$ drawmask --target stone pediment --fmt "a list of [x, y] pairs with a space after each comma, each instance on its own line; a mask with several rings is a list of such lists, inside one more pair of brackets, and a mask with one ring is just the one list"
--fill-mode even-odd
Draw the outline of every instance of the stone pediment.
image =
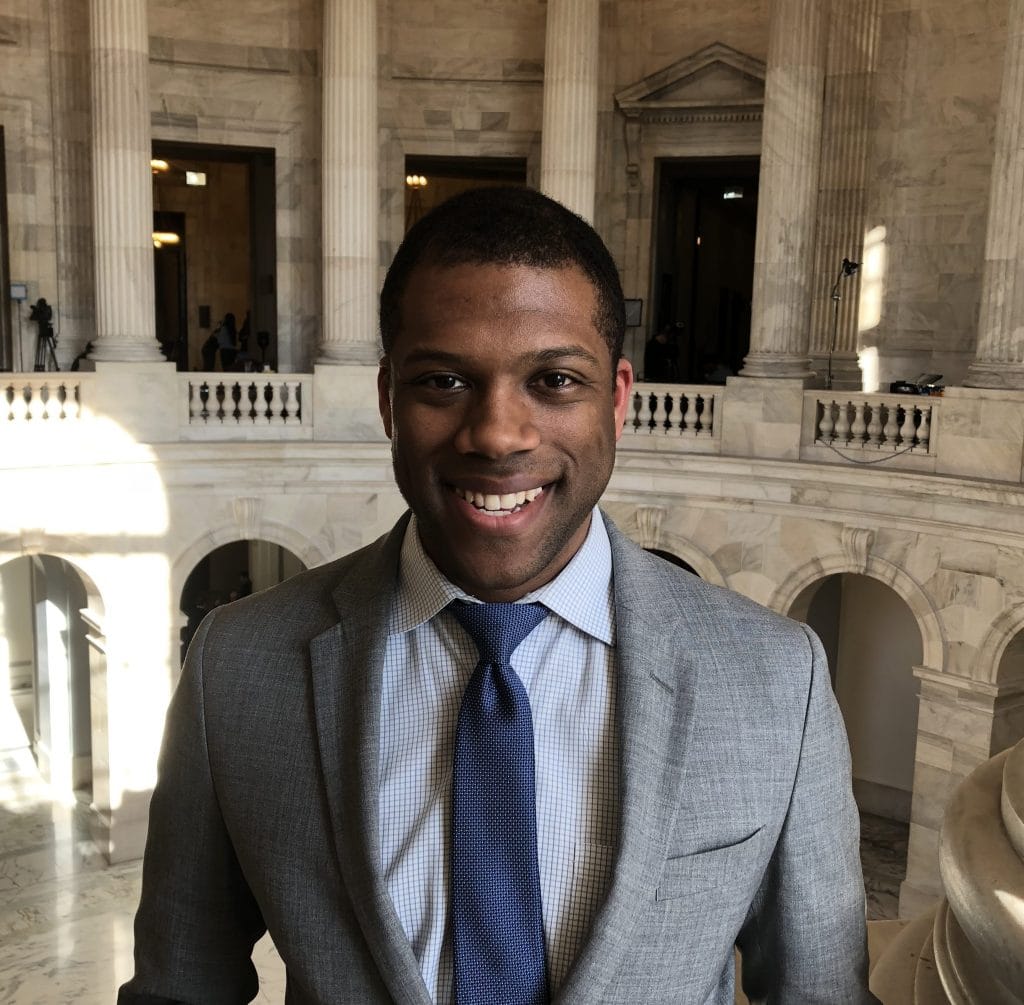
[[619, 91], [615, 96], [617, 105], [627, 118], [650, 122], [670, 122], [760, 119], [764, 99], [765, 63], [721, 43], [713, 43]]

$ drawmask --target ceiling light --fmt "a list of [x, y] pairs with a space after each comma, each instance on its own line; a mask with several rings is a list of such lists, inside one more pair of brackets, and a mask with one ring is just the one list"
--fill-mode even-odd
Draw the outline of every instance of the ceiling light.
[[207, 183], [207, 177], [205, 172], [193, 171], [186, 171], [185, 174], [186, 185], [193, 186], [205, 186]]
[[152, 158], [151, 161], [151, 169], [154, 174], [158, 173], [167, 172], [170, 168], [169, 162], [163, 159]]
[[154, 231], [152, 234], [153, 243], [155, 248], [159, 248], [165, 245], [176, 245], [180, 243], [181, 239], [179, 234], [172, 232], [158, 232]]

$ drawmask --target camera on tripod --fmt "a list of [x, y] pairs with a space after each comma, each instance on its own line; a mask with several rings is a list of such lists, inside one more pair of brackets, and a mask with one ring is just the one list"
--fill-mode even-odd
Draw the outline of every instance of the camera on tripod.
[[55, 355], [56, 341], [52, 323], [53, 309], [44, 298], [39, 298], [30, 308], [29, 320], [38, 325], [34, 370], [38, 372], [52, 369], [56, 371], [60, 369]]

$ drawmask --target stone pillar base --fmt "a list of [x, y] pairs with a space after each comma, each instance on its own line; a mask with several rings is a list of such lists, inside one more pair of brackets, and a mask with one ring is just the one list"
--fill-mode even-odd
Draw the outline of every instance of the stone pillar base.
[[970, 366], [963, 382], [964, 386], [973, 387], [1012, 390], [1019, 390], [1024, 389], [1024, 364], [1013, 363], [984, 362], [975, 360]]
[[722, 455], [795, 460], [799, 458], [805, 384], [802, 379], [749, 379], [743, 375], [728, 377], [721, 413]]
[[381, 351], [375, 340], [374, 342], [323, 342], [319, 345], [316, 365], [366, 365], [376, 367], [380, 359]]
[[378, 367], [364, 364], [358, 365], [333, 363], [332, 365], [315, 365], [313, 379], [315, 418], [315, 440], [347, 442], [375, 442], [386, 441], [379, 412], [376, 381]]
[[[856, 353], [844, 352], [837, 352], [832, 356], [831, 369], [832, 377], [831, 388], [838, 390], [863, 391], [863, 378]], [[816, 388], [827, 388], [829, 365], [827, 354], [811, 354], [810, 365], [816, 375], [808, 386]]]
[[738, 376], [753, 378], [792, 378], [808, 381], [815, 375], [810, 366], [810, 360], [807, 356], [790, 354], [767, 352], [752, 352], [745, 358], [743, 368]]
[[104, 336], [93, 340], [91, 350], [88, 359], [103, 362], [167, 362], [156, 341], [148, 337], [144, 339], [126, 339], [113, 336]]

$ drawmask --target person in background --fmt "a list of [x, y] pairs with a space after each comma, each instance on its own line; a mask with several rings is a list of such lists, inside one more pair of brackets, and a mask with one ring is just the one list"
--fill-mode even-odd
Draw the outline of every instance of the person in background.
[[645, 346], [643, 375], [646, 382], [673, 382], [678, 380], [679, 369], [678, 364], [678, 346], [675, 340], [675, 327], [670, 323], [662, 326]]

